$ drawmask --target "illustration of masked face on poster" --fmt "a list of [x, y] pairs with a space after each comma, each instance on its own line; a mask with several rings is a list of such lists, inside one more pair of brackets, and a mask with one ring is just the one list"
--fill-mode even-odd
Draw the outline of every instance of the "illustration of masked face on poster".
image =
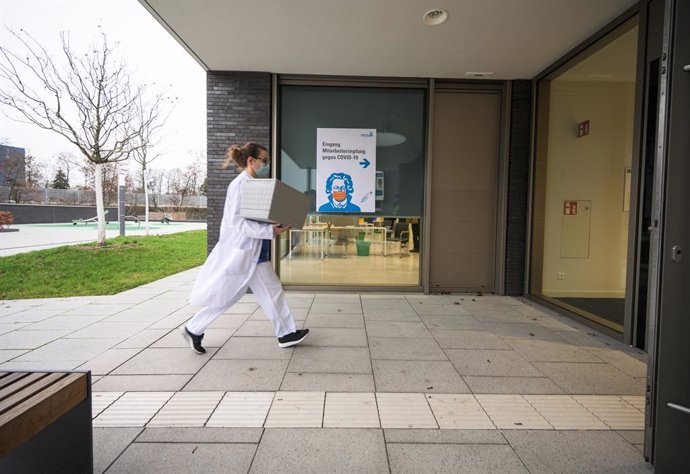
[[325, 182], [325, 192], [328, 197], [328, 202], [319, 207], [319, 212], [360, 212], [361, 208], [351, 202], [354, 189], [354, 185], [351, 176], [345, 173], [332, 173]]

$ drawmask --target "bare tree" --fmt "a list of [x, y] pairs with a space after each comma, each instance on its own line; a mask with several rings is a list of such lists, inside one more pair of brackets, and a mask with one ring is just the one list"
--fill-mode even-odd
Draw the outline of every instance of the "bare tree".
[[199, 156], [194, 161], [183, 168], [175, 168], [168, 171], [168, 184], [169, 192], [172, 192], [173, 196], [172, 198], [173, 204], [177, 210], [181, 210], [184, 205], [185, 198], [193, 195], [197, 195], [198, 189], [204, 178], [204, 167]]
[[37, 159], [34, 155], [28, 152], [25, 159], [26, 169], [26, 177], [25, 186], [28, 188], [32, 188], [43, 187], [50, 179], [48, 171], [48, 166], [41, 160]]
[[147, 175], [147, 170], [150, 163], [161, 155], [161, 152], [152, 153], [152, 149], [154, 149], [158, 143], [156, 139], [157, 135], [172, 111], [176, 99], [167, 98], [163, 93], [158, 93], [151, 101], [149, 106], [145, 106], [142, 102], [142, 96], [139, 97], [139, 103], [138, 112], [134, 126], [138, 131], [138, 146], [134, 149], [133, 158], [139, 165], [141, 169], [141, 178], [144, 192], [145, 222], [145, 235], [149, 236], [149, 189]]
[[114, 57], [114, 50], [108, 44], [105, 34], [101, 31], [99, 40], [85, 54], [79, 54], [71, 49], [68, 34], [61, 33], [63, 66], [26, 32], [11, 32], [18, 42], [22, 52], [16, 53], [0, 45], [0, 102], [14, 114], [11, 118], [57, 133], [72, 143], [87, 160], [95, 165], [95, 182], [98, 222], [98, 245], [105, 246], [105, 222], [103, 196], [103, 165], [126, 160], [138, 145], [137, 141], [138, 131], [131, 126], [136, 117], [143, 86], [133, 84], [123, 63]]
[[20, 203], [22, 191], [26, 184], [26, 159], [23, 154], [12, 149], [8, 154], [7, 158], [3, 163], [3, 169], [0, 175], [0, 183], [4, 182], [9, 187], [7, 199], [16, 203]]

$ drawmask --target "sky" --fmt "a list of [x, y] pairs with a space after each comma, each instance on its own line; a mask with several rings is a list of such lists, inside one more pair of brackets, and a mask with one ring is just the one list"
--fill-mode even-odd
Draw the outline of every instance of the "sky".
[[[169, 86], [171, 95], [178, 97], [178, 101], [161, 134], [161, 150], [165, 152], [151, 164], [151, 168], [169, 168], [183, 167], [206, 149], [206, 96], [205, 71], [176, 41], [137, 0], [0, 0], [0, 44], [8, 47], [15, 44], [5, 27], [25, 30], [50, 52], [59, 53], [61, 44], [60, 32], [69, 32], [71, 45], [75, 51], [84, 52], [98, 37], [100, 24], [109, 43], [120, 42], [119, 52], [136, 81]], [[48, 161], [61, 152], [69, 152], [78, 156], [78, 151], [64, 138], [54, 132], [43, 130], [35, 126], [18, 123], [7, 118], [0, 107], [0, 138], [10, 145], [25, 148], [40, 160]]]

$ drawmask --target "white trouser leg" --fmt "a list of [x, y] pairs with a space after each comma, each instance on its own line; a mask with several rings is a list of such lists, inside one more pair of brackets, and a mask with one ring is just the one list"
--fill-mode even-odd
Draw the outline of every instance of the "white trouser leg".
[[232, 306], [244, 296], [246, 292], [246, 287], [244, 290], [237, 293], [237, 297], [226, 306], [218, 308], [213, 308], [205, 307], [198, 312], [186, 323], [186, 327], [189, 332], [196, 335], [202, 335], [215, 319], [225, 312], [225, 311]]
[[255, 272], [249, 282], [249, 286], [256, 297], [261, 307], [266, 315], [273, 325], [276, 336], [281, 337], [296, 331], [294, 319], [286, 299], [282, 285], [269, 261], [257, 265]]
[[229, 307], [215, 308], [203, 308], [198, 312], [186, 323], [186, 327], [189, 332], [195, 335], [200, 335], [204, 334], [209, 325]]

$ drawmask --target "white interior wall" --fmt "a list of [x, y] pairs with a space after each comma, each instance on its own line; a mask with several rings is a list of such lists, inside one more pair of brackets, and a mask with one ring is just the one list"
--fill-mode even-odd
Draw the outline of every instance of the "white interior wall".
[[[634, 82], [569, 82], [556, 80], [551, 83], [550, 99], [544, 259], [543, 266], [543, 293], [548, 296], [623, 297], [625, 289], [628, 219], [628, 212], [623, 211], [625, 168], [631, 164], [634, 98]], [[589, 256], [585, 258], [561, 258], [563, 200], [591, 201], [591, 212]], [[590, 135], [577, 138], [577, 123], [590, 120]], [[558, 280], [559, 273], [563, 273], [566, 279]]]

